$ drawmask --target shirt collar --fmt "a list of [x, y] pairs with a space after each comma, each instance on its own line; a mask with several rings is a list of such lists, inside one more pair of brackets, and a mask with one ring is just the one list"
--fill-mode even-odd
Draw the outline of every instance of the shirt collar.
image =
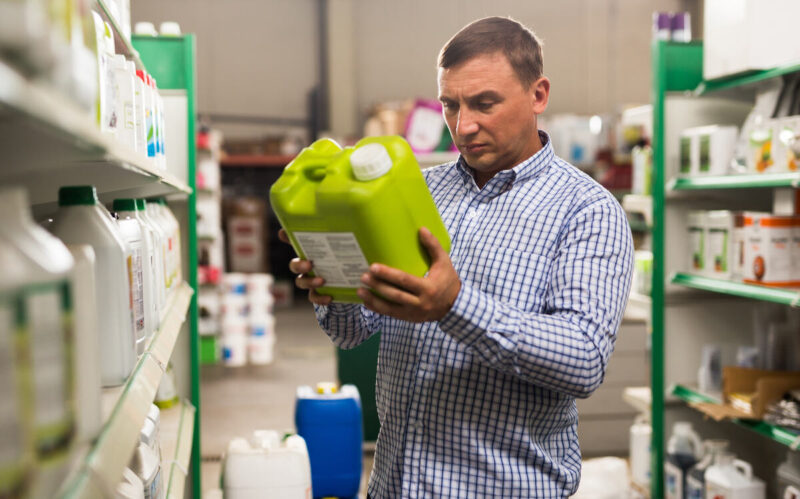
[[[549, 135], [541, 130], [537, 130], [543, 147], [533, 155], [510, 169], [501, 171], [497, 173], [496, 177], [505, 177], [513, 183], [523, 181], [537, 176], [545, 170], [552, 162], [554, 158], [554, 153]], [[463, 156], [464, 155], [460, 155], [456, 164], [457, 168], [466, 179], [472, 179], [472, 169], [467, 164]]]

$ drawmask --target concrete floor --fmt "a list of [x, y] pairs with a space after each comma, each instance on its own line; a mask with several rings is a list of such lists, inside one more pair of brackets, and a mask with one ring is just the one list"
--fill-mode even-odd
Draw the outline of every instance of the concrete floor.
[[[303, 300], [299, 300], [292, 308], [275, 310], [276, 327], [275, 361], [270, 366], [250, 366], [238, 368], [227, 368], [221, 365], [205, 366], [201, 369], [201, 425], [202, 487], [204, 491], [218, 487], [221, 467], [220, 459], [230, 440], [236, 437], [246, 437], [257, 429], [294, 430], [294, 404], [296, 387], [305, 384], [313, 386], [320, 381], [336, 381], [336, 360], [334, 347], [318, 326], [311, 305]], [[362, 485], [363, 492], [372, 466], [372, 454], [366, 452]]]

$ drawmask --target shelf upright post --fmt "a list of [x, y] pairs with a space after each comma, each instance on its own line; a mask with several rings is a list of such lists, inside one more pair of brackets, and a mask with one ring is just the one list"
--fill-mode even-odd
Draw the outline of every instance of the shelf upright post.
[[663, 468], [665, 433], [664, 423], [665, 379], [664, 353], [666, 272], [665, 221], [666, 214], [665, 113], [667, 93], [694, 90], [702, 79], [702, 44], [697, 42], [685, 43], [654, 41], [651, 47], [653, 122], [653, 225], [652, 230], [653, 252], [651, 347], [651, 389], [652, 393], [651, 414], [652, 435], [651, 470], [651, 498], [663, 497]]

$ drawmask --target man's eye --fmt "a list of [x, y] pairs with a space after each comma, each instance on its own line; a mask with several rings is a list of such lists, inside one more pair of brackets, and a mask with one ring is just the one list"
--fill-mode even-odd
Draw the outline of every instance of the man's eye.
[[445, 110], [452, 110], [456, 108], [457, 107], [454, 103], [448, 102], [443, 102], [442, 105]]
[[495, 104], [492, 102], [480, 102], [476, 105], [478, 109], [484, 111], [491, 109], [491, 107]]

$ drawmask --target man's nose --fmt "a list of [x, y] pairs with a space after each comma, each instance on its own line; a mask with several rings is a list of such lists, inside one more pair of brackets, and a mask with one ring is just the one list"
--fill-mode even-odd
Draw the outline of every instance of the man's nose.
[[461, 108], [458, 114], [456, 131], [459, 136], [465, 136], [473, 134], [477, 132], [479, 127], [474, 115], [474, 113], [467, 109]]

